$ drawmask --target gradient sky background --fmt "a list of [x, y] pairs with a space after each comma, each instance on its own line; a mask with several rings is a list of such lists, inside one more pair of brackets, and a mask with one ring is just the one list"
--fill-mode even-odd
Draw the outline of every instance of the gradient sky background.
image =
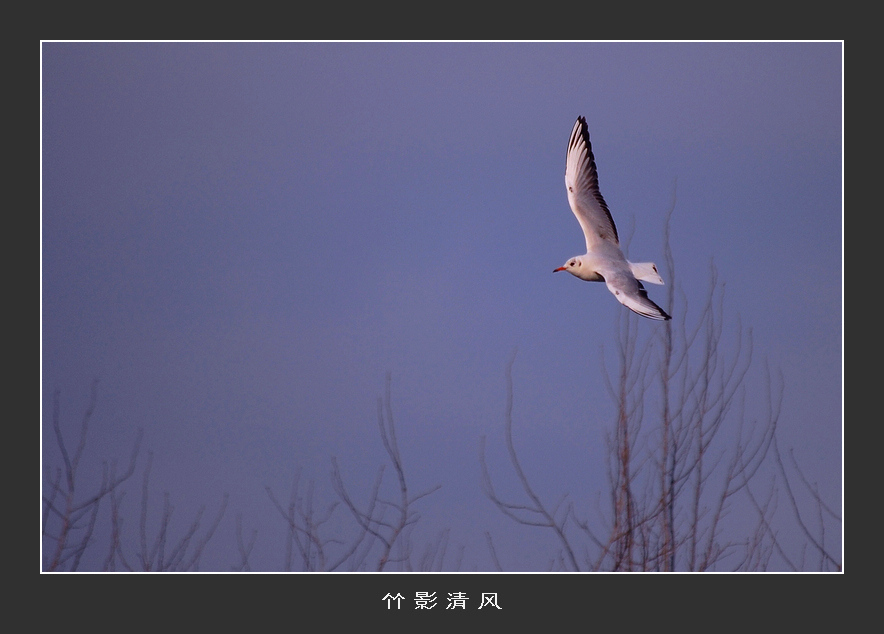
[[[482, 494], [477, 439], [486, 434], [492, 472], [504, 491], [513, 480], [503, 452], [504, 368], [514, 348], [515, 438], [527, 471], [545, 497], [591, 500], [605, 488], [604, 435], [616, 412], [601, 380], [601, 357], [610, 352], [621, 306], [603, 286], [551, 271], [585, 248], [581, 232], [567, 202], [563, 179], [567, 139], [577, 115], [586, 116], [605, 198], [633, 260], [662, 261], [662, 224], [678, 179], [671, 240], [680, 283], [691, 308], [700, 308], [708, 287], [712, 260], [725, 287], [726, 318], [754, 332], [756, 366], [748, 381], [750, 406], [761, 405], [760, 382], [765, 361], [785, 377], [781, 440], [836, 509], [841, 505], [842, 367], [842, 45], [831, 43], [48, 43], [42, 46], [42, 386], [44, 467], [59, 464], [50, 425], [53, 390], [59, 390], [64, 429], [72, 443], [94, 379], [100, 383], [83, 472], [96, 474], [102, 459], [126, 460], [138, 427], [144, 429], [144, 448], [153, 451], [152, 502], [159, 513], [163, 490], [168, 491], [182, 527], [204, 503], [210, 516], [228, 491], [230, 506], [201, 569], [227, 570], [238, 561], [233, 542], [236, 513], [257, 536], [252, 569], [281, 568], [286, 528], [264, 493], [267, 485], [286, 500], [293, 475], [316, 480], [316, 499], [335, 501], [328, 474], [335, 456], [355, 497], [364, 499], [385, 456], [378, 433], [376, 408], [389, 370], [399, 442], [412, 491], [443, 486], [416, 506], [422, 517], [413, 537], [418, 549], [449, 528], [445, 569], [491, 570], [484, 532], [492, 533], [505, 570], [545, 569], [555, 543], [548, 534], [512, 524]], [[137, 524], [141, 468], [124, 501], [130, 530]], [[665, 289], [648, 285], [651, 298], [663, 302]], [[639, 329], [659, 329], [661, 324], [641, 319]]]

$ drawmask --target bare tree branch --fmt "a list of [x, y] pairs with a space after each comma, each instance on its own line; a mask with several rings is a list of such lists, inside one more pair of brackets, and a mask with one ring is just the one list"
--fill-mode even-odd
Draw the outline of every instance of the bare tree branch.
[[550, 513], [532, 488], [518, 458], [512, 439], [512, 418], [513, 400], [512, 367], [515, 361], [516, 351], [514, 351], [507, 364], [505, 373], [507, 392], [505, 411], [505, 439], [511, 463], [524, 492], [530, 500], [530, 504], [516, 504], [502, 501], [495, 493], [485, 458], [485, 437], [480, 437], [480, 463], [482, 471], [484, 491], [491, 501], [506, 515], [520, 524], [552, 529], [557, 536], [566, 556], [567, 566], [575, 572], [580, 569], [571, 546], [565, 532], [565, 526], [568, 516], [567, 510], [559, 520], [555, 517], [564, 501], [564, 497]]
[[[352, 570], [363, 570], [371, 553], [377, 553], [377, 561], [370, 565], [379, 572], [395, 562], [408, 571], [412, 566], [412, 547], [410, 541], [410, 531], [421, 517], [413, 510], [414, 504], [439, 489], [438, 485], [416, 495], [410, 494], [393, 416], [391, 389], [391, 375], [387, 372], [384, 396], [378, 399], [377, 410], [379, 432], [384, 449], [396, 475], [398, 498], [395, 502], [381, 497], [385, 465], [380, 466], [366, 502], [360, 506], [353, 498], [344, 482], [342, 472], [336, 458], [332, 457], [331, 481], [335, 492], [356, 523], [357, 530], [350, 539], [325, 539], [321, 537], [322, 526], [331, 518], [338, 503], [331, 504], [324, 515], [317, 516], [313, 509], [313, 482], [301, 494], [299, 484], [300, 472], [296, 475], [288, 508], [284, 509], [268, 486], [266, 489], [271, 502], [290, 527], [285, 566], [288, 571], [291, 567], [291, 544], [297, 544], [305, 570], [337, 570], [345, 566]], [[425, 552], [417, 565], [429, 569], [440, 566], [445, 554], [448, 532], [443, 532]], [[332, 558], [327, 550], [333, 544], [341, 550]]]

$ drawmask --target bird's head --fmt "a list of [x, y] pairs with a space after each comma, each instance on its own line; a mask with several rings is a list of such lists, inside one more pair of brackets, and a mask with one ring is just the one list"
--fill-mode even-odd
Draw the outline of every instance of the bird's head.
[[573, 257], [568, 260], [563, 266], [557, 268], [552, 272], [567, 271], [574, 275], [579, 277], [582, 267], [582, 260], [578, 257]]
[[579, 278], [586, 281], [602, 281], [605, 279], [594, 268], [591, 262], [584, 256], [576, 256], [569, 259], [563, 266], [557, 268], [552, 272], [566, 271]]

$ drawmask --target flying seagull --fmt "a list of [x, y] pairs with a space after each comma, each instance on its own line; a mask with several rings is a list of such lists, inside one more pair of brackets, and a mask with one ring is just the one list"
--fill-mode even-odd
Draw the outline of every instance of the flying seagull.
[[567, 152], [565, 179], [569, 203], [585, 235], [587, 253], [570, 259], [553, 272], [566, 271], [585, 281], [604, 281], [617, 300], [635, 313], [654, 320], [670, 320], [670, 316], [649, 298], [641, 281], [664, 285], [654, 262], [636, 263], [627, 261], [620, 247], [616, 228], [606, 203], [599, 190], [597, 169], [591, 147], [586, 120], [581, 116], [577, 120], [572, 131]]

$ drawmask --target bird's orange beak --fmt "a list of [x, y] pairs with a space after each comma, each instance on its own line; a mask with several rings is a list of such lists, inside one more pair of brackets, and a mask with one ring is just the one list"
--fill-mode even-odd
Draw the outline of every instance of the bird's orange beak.
[[554, 269], [553, 272], [557, 272], [566, 270], [565, 267], [561, 267]]

